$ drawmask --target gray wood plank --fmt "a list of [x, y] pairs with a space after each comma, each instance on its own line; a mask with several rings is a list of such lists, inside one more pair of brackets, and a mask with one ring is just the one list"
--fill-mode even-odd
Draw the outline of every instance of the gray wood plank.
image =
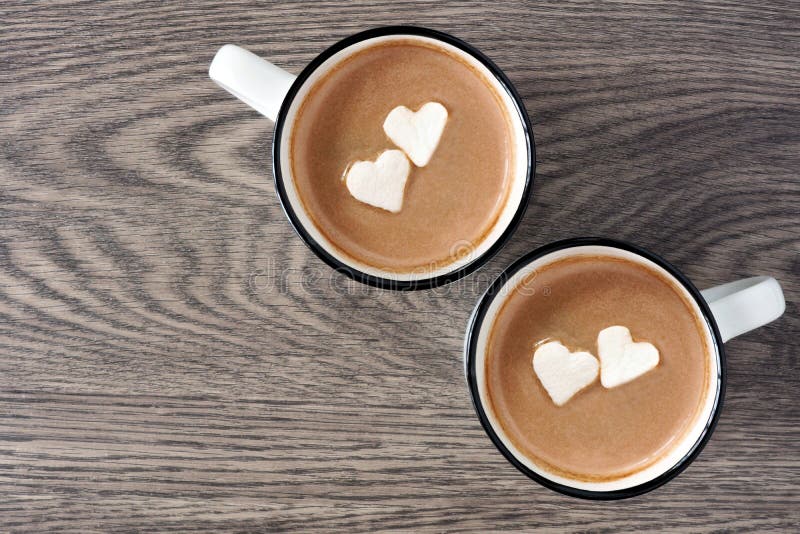
[[[797, 403], [800, 269], [800, 6], [795, 2], [417, 2], [219, 3], [96, 1], [24, 2], [5, 0], [0, 12], [0, 531], [382, 530], [477, 531], [508, 529], [579, 530], [792, 530], [800, 519], [800, 439]], [[410, 22], [447, 31], [482, 49], [504, 69], [525, 99], [537, 139], [539, 167], [530, 208], [512, 242], [479, 273], [437, 291], [396, 294], [355, 285], [329, 271], [295, 236], [274, 197], [269, 154], [273, 125], [221, 91], [206, 76], [207, 65], [219, 45], [235, 42], [295, 72], [331, 43], [363, 28]], [[483, 288], [514, 258], [546, 242], [585, 234], [628, 239], [663, 255], [703, 287], [754, 274], [772, 274], [782, 281], [789, 305], [781, 321], [728, 343], [729, 389], [719, 428], [700, 457], [681, 477], [653, 493], [625, 502], [589, 503], [556, 495], [524, 478], [495, 451], [474, 417], [462, 375], [460, 354], [467, 317]]]

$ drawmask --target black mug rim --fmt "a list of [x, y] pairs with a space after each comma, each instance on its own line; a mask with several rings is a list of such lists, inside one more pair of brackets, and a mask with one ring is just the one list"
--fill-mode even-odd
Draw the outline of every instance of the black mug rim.
[[[715, 320], [708, 305], [697, 288], [676, 268], [659, 256], [643, 248], [624, 241], [599, 237], [583, 237], [561, 240], [542, 246], [523, 256], [504, 270], [480, 298], [469, 320], [464, 350], [466, 378], [473, 406], [484, 430], [495, 446], [507, 460], [525, 475], [542, 485], [561, 494], [589, 500], [614, 500], [634, 497], [656, 489], [674, 478], [693, 462], [707, 443], [717, 423], [721, 412], [727, 380], [726, 375], [726, 358], [722, 339]], [[615, 248], [636, 254], [649, 260], [663, 268], [683, 286], [697, 303], [711, 334], [718, 363], [715, 400], [710, 416], [697, 440], [683, 457], [673, 466], [658, 476], [646, 482], [629, 488], [607, 491], [595, 491], [580, 489], [555, 482], [533, 471], [519, 461], [506, 447], [495, 432], [485, 412], [480, 398], [476, 370], [476, 360], [477, 340], [489, 307], [502, 288], [514, 274], [535, 260], [560, 250], [582, 246], [601, 246]]]
[[[434, 288], [457, 280], [477, 270], [493, 257], [507, 242], [519, 224], [527, 208], [534, 178], [536, 157], [533, 133], [529, 118], [522, 99], [507, 76], [484, 54], [462, 40], [440, 31], [416, 26], [401, 25], [378, 27], [357, 33], [337, 42], [322, 52], [303, 69], [292, 84], [281, 106], [275, 125], [272, 148], [272, 167], [277, 196], [285, 214], [295, 231], [310, 249], [325, 263], [334, 269], [359, 282], [382, 289], [401, 290], [420, 290]], [[510, 97], [516, 109], [522, 126], [527, 152], [527, 171], [521, 199], [511, 220], [496, 241], [481, 255], [457, 269], [437, 276], [415, 280], [397, 280], [371, 275], [344, 263], [331, 254], [312, 237], [298, 218], [286, 192], [280, 161], [281, 139], [288, 112], [299, 90], [314, 71], [334, 54], [361, 41], [389, 35], [411, 35], [432, 38], [453, 46], [477, 59], [490, 71]]]

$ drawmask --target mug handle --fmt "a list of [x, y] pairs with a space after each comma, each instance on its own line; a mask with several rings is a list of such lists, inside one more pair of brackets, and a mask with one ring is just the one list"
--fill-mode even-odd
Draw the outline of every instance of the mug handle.
[[212, 61], [208, 71], [211, 79], [224, 89], [269, 119], [275, 121], [285, 97], [296, 77], [288, 72], [242, 48], [231, 44], [228, 44], [219, 49]]
[[780, 285], [774, 278], [765, 276], [758, 276], [720, 285], [700, 292], [708, 304], [715, 319], [723, 342], [762, 326], [780, 317], [785, 312], [785, 299]]

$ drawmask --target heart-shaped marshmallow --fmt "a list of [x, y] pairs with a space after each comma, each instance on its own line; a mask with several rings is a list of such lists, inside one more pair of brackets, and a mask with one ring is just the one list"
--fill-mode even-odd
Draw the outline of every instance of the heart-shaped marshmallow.
[[534, 353], [533, 360], [533, 368], [542, 385], [556, 405], [561, 406], [578, 392], [596, 380], [600, 364], [590, 352], [572, 352], [557, 340], [541, 344]]
[[402, 207], [405, 187], [410, 171], [410, 164], [404, 153], [399, 150], [385, 150], [374, 162], [368, 161], [358, 161], [352, 164], [347, 171], [344, 179], [347, 187], [352, 196], [360, 201], [395, 213], [400, 211]]
[[612, 326], [602, 330], [598, 335], [597, 342], [599, 356], [601, 364], [601, 382], [604, 387], [611, 388], [624, 384], [640, 376], [656, 367], [659, 362], [659, 352], [655, 346], [646, 342], [634, 342], [628, 328], [621, 326]]
[[416, 166], [423, 167], [427, 164], [437, 147], [443, 132], [448, 116], [447, 109], [441, 104], [437, 102], [427, 102], [416, 113], [404, 106], [398, 106], [389, 113], [384, 122], [383, 128], [388, 137], [398, 146], [403, 149]]

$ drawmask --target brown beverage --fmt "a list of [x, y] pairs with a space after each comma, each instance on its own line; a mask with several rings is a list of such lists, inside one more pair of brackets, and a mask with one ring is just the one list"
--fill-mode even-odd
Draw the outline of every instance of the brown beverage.
[[[316, 82], [299, 109], [291, 140], [291, 165], [298, 194], [306, 210], [320, 232], [343, 253], [363, 263], [390, 272], [408, 272], [443, 267], [482, 241], [495, 223], [507, 198], [514, 149], [511, 124], [500, 97], [483, 75], [458, 56], [432, 44], [406, 39], [373, 45], [353, 54]], [[443, 104], [450, 115], [432, 160], [423, 168], [412, 166], [401, 211], [395, 214], [358, 201], [350, 195], [342, 179], [349, 164], [356, 160], [374, 160], [383, 150], [396, 148], [381, 127], [392, 108], [402, 105], [415, 111], [431, 100]]]
[[[523, 455], [557, 475], [573, 479], [595, 482], [613, 480], [640, 471], [656, 462], [679, 443], [699, 414], [704, 394], [709, 385], [710, 349], [707, 344], [704, 326], [690, 303], [672, 281], [656, 271], [632, 261], [608, 257], [580, 256], [558, 260], [529, 275], [512, 291], [498, 313], [490, 332], [486, 360], [488, 402], [506, 435]], [[574, 351], [582, 350], [597, 354], [597, 334], [610, 325], [627, 325], [635, 339], [650, 341], [661, 352], [658, 367], [630, 382], [607, 390], [596, 381], [559, 407], [550, 399], [532, 369], [532, 358], [536, 343], [555, 338]]]

